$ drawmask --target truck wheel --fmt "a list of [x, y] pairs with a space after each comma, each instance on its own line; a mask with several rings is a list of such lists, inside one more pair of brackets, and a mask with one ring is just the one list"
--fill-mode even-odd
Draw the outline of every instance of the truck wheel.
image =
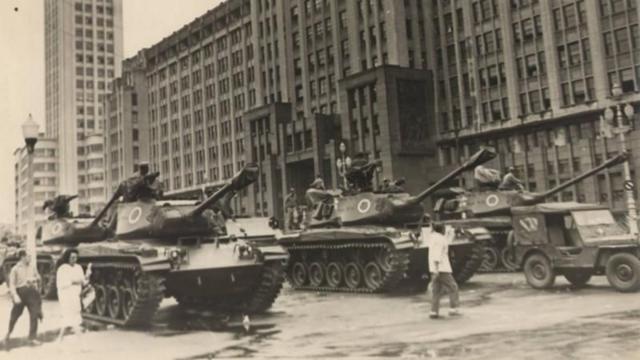
[[536, 289], [546, 289], [552, 287], [555, 281], [555, 272], [548, 259], [544, 256], [540, 254], [533, 254], [526, 259], [524, 266], [524, 271], [527, 282], [532, 287]]
[[633, 292], [640, 289], [640, 260], [636, 257], [627, 253], [620, 253], [612, 256], [608, 261], [606, 265], [606, 275], [609, 282], [615, 289], [621, 292]]
[[589, 281], [592, 275], [590, 272], [586, 271], [576, 271], [574, 272], [569, 272], [564, 274], [564, 277], [575, 287], [580, 288], [585, 286]]

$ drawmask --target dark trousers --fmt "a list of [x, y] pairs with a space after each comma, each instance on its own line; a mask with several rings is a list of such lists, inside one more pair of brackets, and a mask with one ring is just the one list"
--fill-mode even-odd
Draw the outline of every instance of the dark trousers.
[[439, 313], [439, 307], [440, 299], [443, 293], [445, 287], [448, 291], [450, 299], [450, 305], [451, 309], [459, 307], [459, 300], [458, 287], [456, 282], [451, 273], [439, 273], [436, 275], [432, 273], [431, 276], [432, 296], [431, 311], [435, 313]]
[[32, 287], [21, 287], [16, 290], [21, 300], [21, 304], [14, 304], [11, 310], [8, 334], [11, 334], [17, 321], [22, 314], [25, 306], [28, 308], [30, 318], [29, 339], [36, 339], [38, 324], [38, 319], [42, 317], [41, 300], [40, 294], [36, 288]]

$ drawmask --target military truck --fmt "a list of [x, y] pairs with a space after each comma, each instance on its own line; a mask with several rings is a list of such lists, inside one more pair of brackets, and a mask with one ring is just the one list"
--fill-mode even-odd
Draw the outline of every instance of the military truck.
[[212, 208], [227, 195], [247, 187], [258, 178], [258, 166], [249, 164], [218, 190], [202, 201], [163, 199], [155, 185], [156, 173], [130, 178], [115, 192], [103, 212], [122, 198], [115, 209], [115, 236], [105, 241], [78, 245], [79, 255], [78, 262], [84, 266], [92, 264], [91, 284], [95, 289], [95, 301], [83, 311], [83, 318], [126, 327], [144, 326], [150, 323], [163, 297], [174, 297], [182, 306], [201, 307], [213, 310], [241, 312], [247, 314], [263, 312], [269, 309], [279, 294], [284, 280], [283, 264], [287, 258], [287, 252], [276, 244], [274, 236], [254, 233], [239, 226], [235, 229], [228, 229], [223, 214]]
[[611, 285], [620, 292], [632, 292], [640, 290], [640, 241], [636, 236], [632, 235], [616, 221], [608, 208], [600, 205], [569, 202], [562, 203], [545, 203], [528, 206], [519, 206], [512, 208], [514, 236], [512, 247], [513, 261], [523, 267], [526, 280], [531, 287], [538, 289], [547, 289], [553, 286], [556, 276], [561, 275], [576, 287], [584, 286], [593, 275], [605, 275]]
[[628, 157], [628, 153], [621, 153], [597, 166], [547, 191], [538, 193], [514, 190], [469, 190], [458, 188], [443, 189], [437, 194], [438, 198], [434, 207], [435, 219], [458, 228], [485, 228], [492, 236], [490, 243], [485, 248], [485, 260], [480, 270], [491, 271], [498, 269], [502, 266], [508, 270], [517, 270], [519, 265], [512, 262], [507, 245], [509, 238], [513, 236], [512, 229], [511, 209], [515, 206], [531, 205], [545, 202], [549, 198], [569, 187], [605, 169], [623, 163]]
[[[368, 161], [359, 165], [354, 164], [346, 176], [348, 189], [326, 191], [322, 189], [312, 188], [307, 191], [307, 198], [313, 205], [308, 214], [306, 228], [296, 236], [283, 237], [279, 243], [285, 247], [291, 256], [287, 270], [288, 279], [294, 289], [321, 291], [334, 291], [367, 293], [391, 291], [403, 283], [415, 284], [417, 288], [424, 289], [429, 280], [427, 260], [428, 246], [426, 241], [416, 236], [420, 231], [420, 222], [426, 212], [421, 202], [448, 181], [461, 173], [493, 158], [496, 154], [485, 148], [475, 154], [462, 165], [416, 196], [397, 189], [372, 191], [372, 176], [380, 161]], [[463, 234], [474, 241], [462, 241], [451, 249], [455, 254], [455, 275], [462, 282], [470, 278], [482, 261], [482, 243], [475, 241], [472, 230]]]

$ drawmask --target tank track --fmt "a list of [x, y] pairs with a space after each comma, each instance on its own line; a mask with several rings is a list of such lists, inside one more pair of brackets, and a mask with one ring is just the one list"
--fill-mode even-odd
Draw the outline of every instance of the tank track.
[[[165, 289], [163, 277], [157, 274], [144, 273], [138, 264], [120, 263], [94, 263], [91, 282], [96, 292], [96, 298], [90, 307], [82, 312], [83, 318], [107, 324], [111, 324], [126, 327], [142, 327], [150, 324], [164, 296]], [[106, 290], [107, 296], [103, 311], [99, 303], [104, 293], [99, 293]], [[115, 288], [119, 294], [119, 304], [115, 306], [112, 293]]]
[[[333, 245], [322, 244], [312, 245], [294, 245], [287, 248], [290, 254], [289, 266], [287, 270], [287, 278], [292, 287], [296, 290], [300, 290], [328, 292], [369, 293], [386, 292], [398, 287], [399, 283], [405, 278], [406, 273], [409, 268], [409, 256], [408, 252], [404, 252], [393, 249], [386, 243], [365, 243], [353, 242]], [[345, 255], [347, 250], [381, 250], [388, 248], [390, 257], [388, 261], [389, 269], [383, 272], [382, 277], [376, 286], [367, 286], [364, 279], [360, 281], [358, 287], [351, 287], [345, 286], [344, 274], [339, 286], [333, 287], [326, 285], [317, 286], [309, 284], [300, 286], [295, 284], [292, 280], [292, 273], [293, 267], [301, 257], [297, 254], [298, 252], [319, 250], [326, 251], [338, 251]], [[361, 262], [359, 263], [360, 272], [365, 273]], [[327, 262], [323, 263], [326, 267]]]
[[265, 263], [260, 281], [250, 293], [244, 296], [235, 296], [223, 299], [215, 298], [176, 296], [176, 299], [181, 306], [203, 309], [234, 312], [240, 312], [246, 314], [262, 313], [268, 310], [278, 297], [283, 285], [284, 279], [284, 273], [281, 262], [274, 261], [274, 262]]
[[[465, 258], [457, 261], [462, 261], [464, 265], [458, 269], [456, 264], [452, 264], [454, 268], [454, 273], [453, 275], [456, 281], [460, 285], [466, 282], [478, 271], [484, 260], [484, 249], [485, 247], [482, 243], [474, 241], [471, 253]], [[455, 251], [455, 247], [451, 246], [449, 251]]]
[[244, 307], [244, 311], [248, 313], [260, 313], [264, 312], [270, 308], [278, 297], [283, 285], [284, 279], [284, 272], [280, 262], [265, 263], [261, 281], [254, 291], [251, 298], [249, 299]]

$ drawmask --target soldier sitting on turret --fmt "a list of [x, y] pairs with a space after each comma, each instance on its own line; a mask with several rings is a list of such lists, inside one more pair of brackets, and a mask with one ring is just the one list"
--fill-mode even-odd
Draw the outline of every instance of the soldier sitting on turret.
[[159, 177], [159, 172], [149, 173], [149, 166], [148, 162], [141, 162], [139, 165], [139, 173], [131, 177], [120, 184], [116, 192], [122, 196], [124, 202], [134, 202], [140, 199], [157, 199], [162, 196], [161, 184], [155, 180]]
[[314, 211], [313, 217], [319, 220], [326, 217], [330, 216], [333, 210], [333, 206], [332, 202], [333, 196], [325, 190], [324, 182], [320, 175], [316, 175], [315, 180], [311, 183], [309, 188], [306, 193], [306, 199], [310, 207]]
[[71, 200], [76, 199], [77, 195], [70, 196], [66, 195], [58, 195], [53, 199], [45, 201], [42, 208], [44, 210], [49, 209], [53, 214], [47, 219], [52, 220], [62, 218], [69, 218], [73, 216], [70, 210], [69, 204]]
[[521, 180], [515, 176], [515, 167], [509, 167], [508, 171], [505, 175], [500, 185], [499, 186], [499, 190], [524, 190], [524, 186], [522, 180]]
[[345, 175], [347, 182], [351, 185], [349, 189], [356, 193], [373, 191], [373, 176], [380, 163], [378, 160], [368, 161], [366, 153], [357, 153], [349, 169]]

